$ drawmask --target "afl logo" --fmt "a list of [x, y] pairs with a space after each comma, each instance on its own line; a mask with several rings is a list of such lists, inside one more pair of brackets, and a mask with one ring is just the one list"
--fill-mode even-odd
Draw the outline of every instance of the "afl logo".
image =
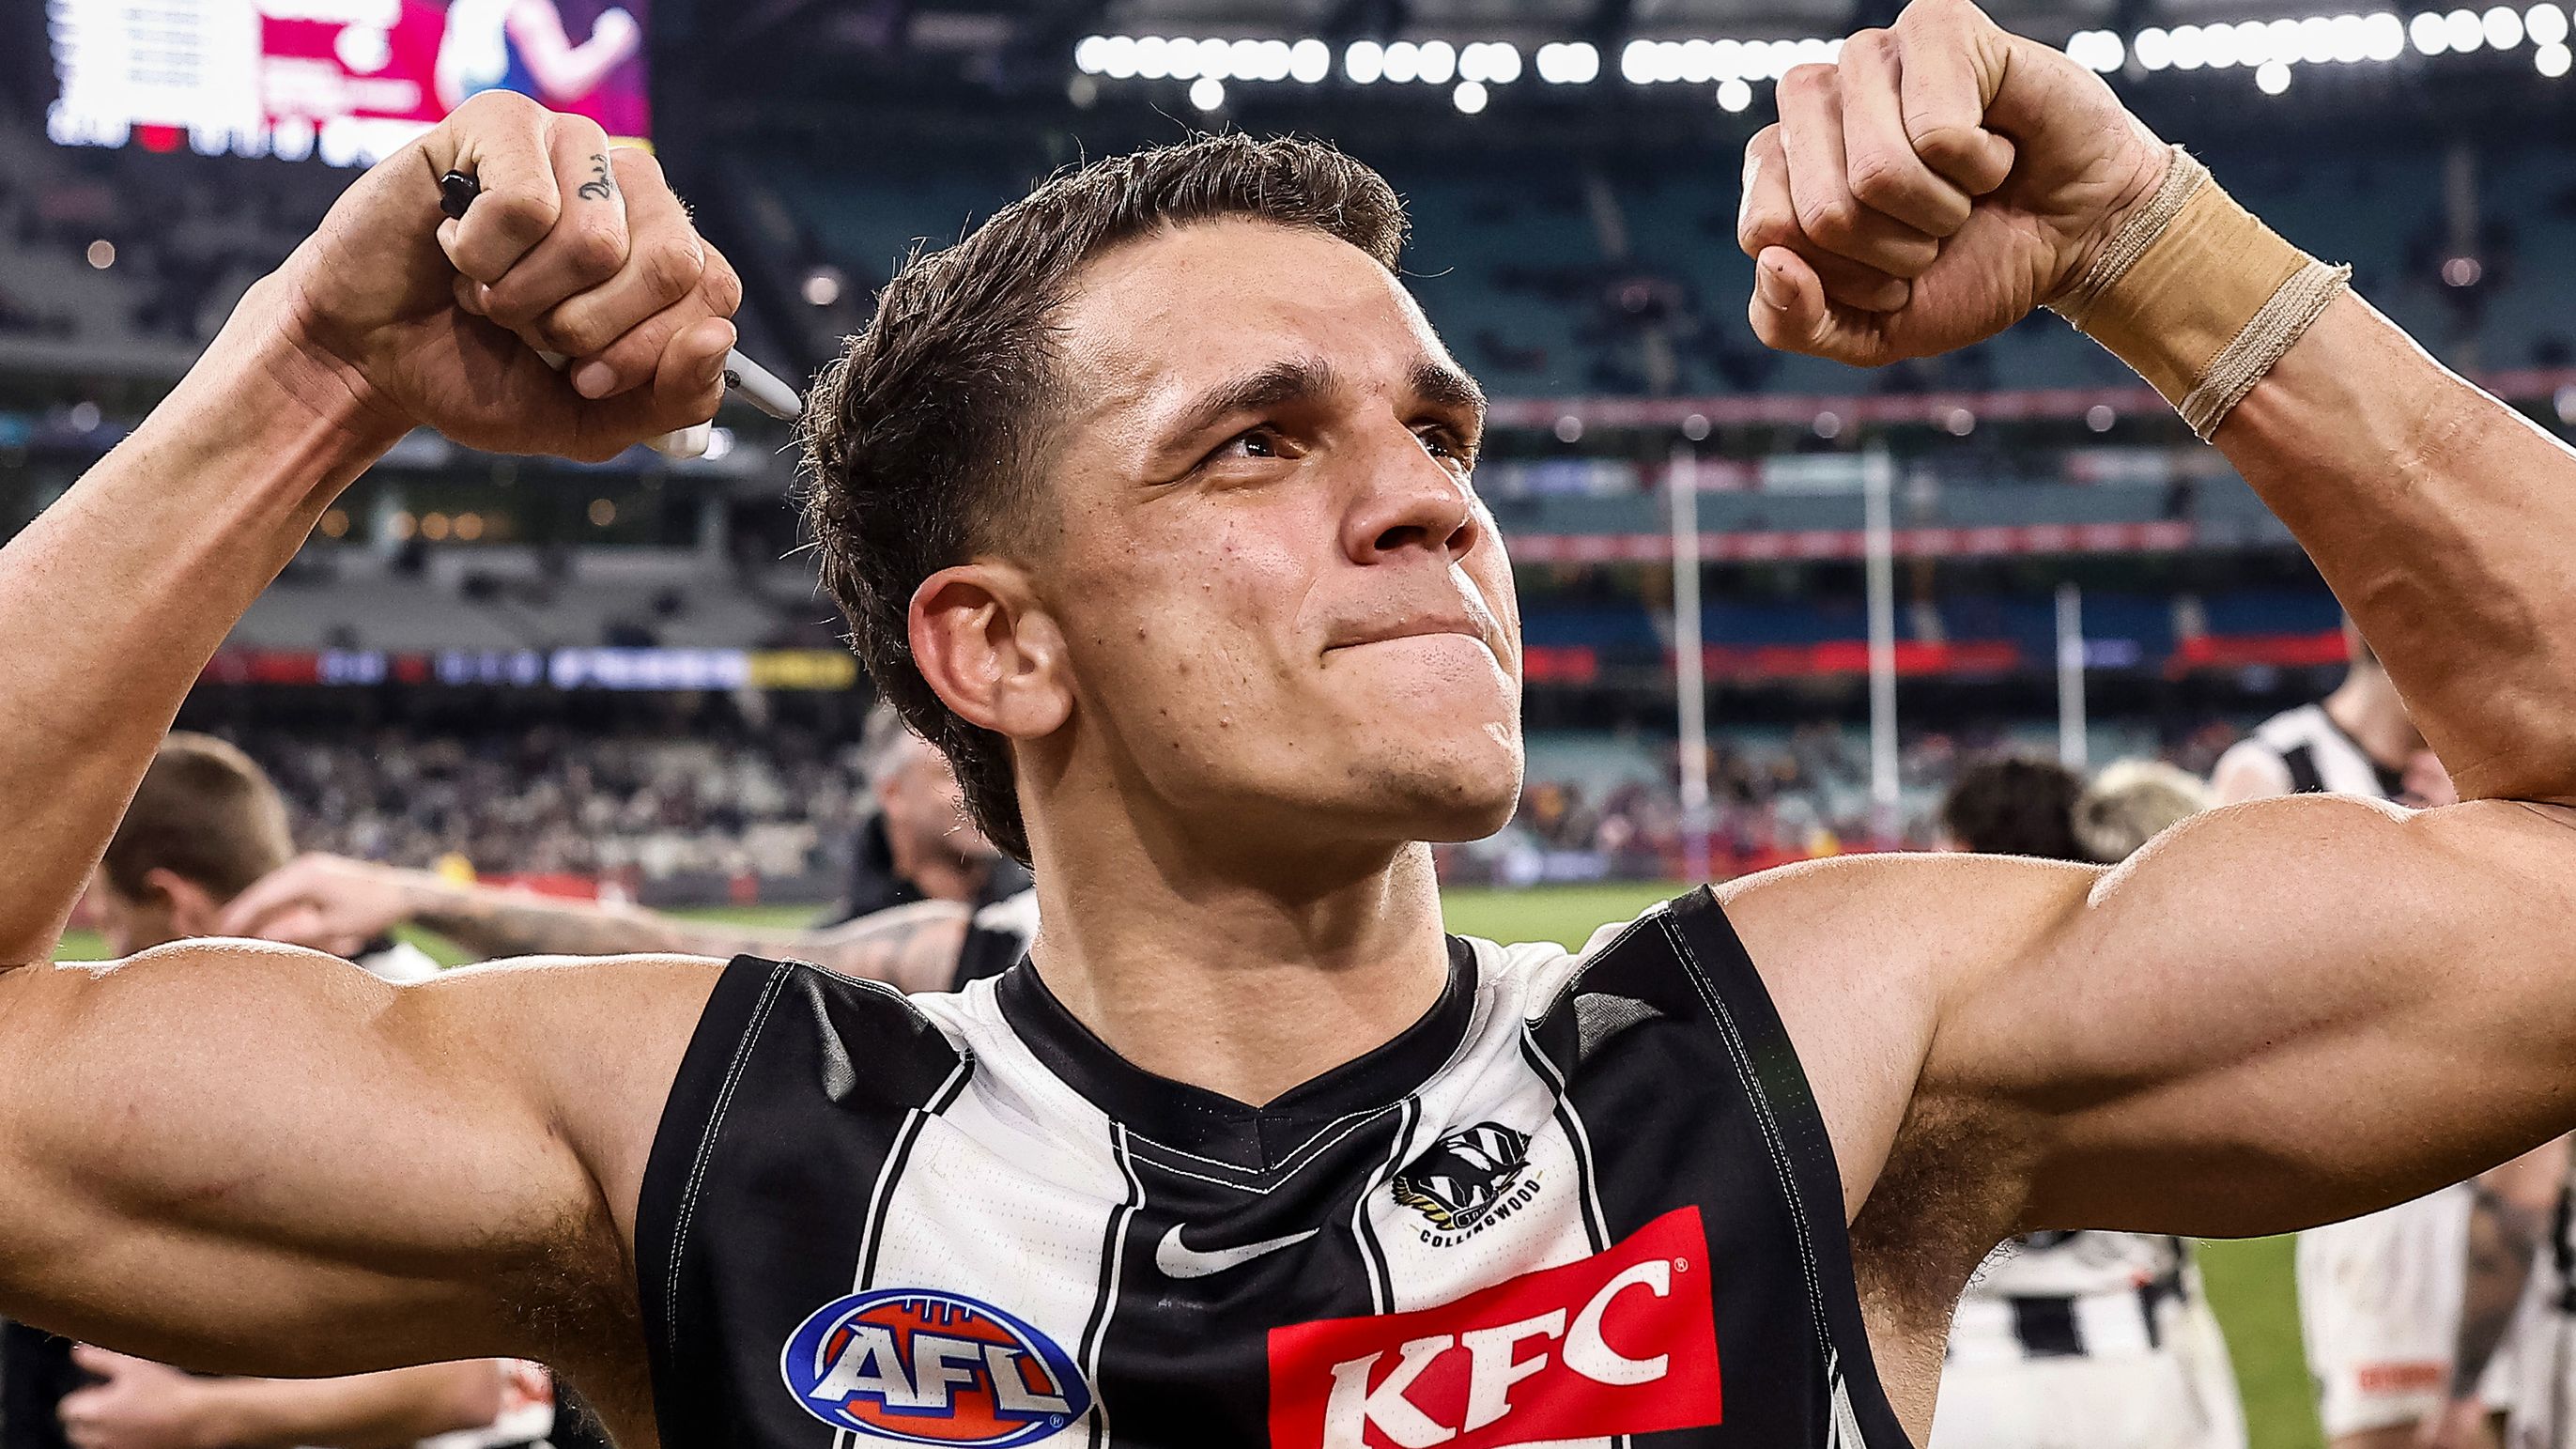
[[782, 1351], [781, 1373], [788, 1388], [804, 1410], [837, 1429], [906, 1444], [1000, 1446], [1026, 1445], [1062, 1430], [1091, 1408], [1091, 1392], [1065, 1352], [1037, 1329], [990, 1305], [958, 1295], [925, 1290], [895, 1289], [844, 1296], [813, 1312], [793, 1333]]

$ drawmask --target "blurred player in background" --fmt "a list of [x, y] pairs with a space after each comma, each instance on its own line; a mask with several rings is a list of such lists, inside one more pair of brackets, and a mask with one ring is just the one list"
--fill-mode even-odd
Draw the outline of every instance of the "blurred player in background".
[[2505, 1441], [2507, 1449], [2576, 1449], [2576, 1158], [2562, 1164], [2546, 1239], [2533, 1270], [2534, 1284], [2516, 1326], [2515, 1380]]
[[[2297, 1248], [2297, 1280], [2307, 1353], [2326, 1434], [2336, 1449], [2404, 1449], [2410, 1445], [2472, 1446], [2493, 1441], [2484, 1420], [2507, 1409], [2516, 1381], [2512, 1322], [2546, 1222], [2554, 1156], [2562, 1146], [2385, 1211], [2303, 1232]], [[2370, 646], [2347, 621], [2351, 667], [2343, 683], [2322, 701], [2274, 716], [2221, 756], [2211, 782], [2221, 804], [2309, 792], [2355, 795], [2424, 809], [2456, 802], [2456, 790]]]
[[222, 932], [288, 941], [336, 952], [408, 921], [447, 937], [479, 957], [677, 952], [723, 957], [743, 953], [790, 957], [914, 991], [947, 991], [1007, 969], [1023, 954], [1037, 923], [1027, 870], [1004, 858], [966, 818], [958, 783], [946, 759], [881, 706], [871, 714], [862, 751], [878, 809], [855, 843], [852, 880], [835, 925], [806, 930], [765, 929], [680, 919], [638, 907], [542, 898], [527, 892], [454, 881], [444, 876], [324, 855], [301, 857], [244, 892], [219, 922]]
[[[436, 1438], [439, 1449], [492, 1449], [544, 1439], [555, 1418], [552, 1384], [542, 1367], [513, 1360], [469, 1360], [338, 1379], [298, 1380], [199, 1377], [11, 1323], [0, 1329], [0, 1449], [284, 1449], [307, 1444], [382, 1449]], [[187, 937], [211, 934], [216, 915], [242, 889], [293, 857], [284, 800], [258, 766], [226, 741], [181, 731], [162, 744], [103, 858], [93, 893], [110, 952], [121, 957]], [[350, 958], [381, 979], [406, 984], [437, 974], [438, 964], [415, 948], [379, 939]]]
[[[2042, 1233], [2010, 1240], [1980, 1269], [1960, 1300], [1949, 1337], [1928, 1449], [2244, 1449], [2247, 1432], [2223, 1337], [2183, 1238], [2161, 1235], [2080, 1231]], [[2205, 792], [2177, 789], [2164, 768], [2135, 760], [2108, 767], [2094, 789], [2056, 762], [2007, 757], [1978, 763], [1959, 774], [1938, 812], [1948, 849], [2114, 864], [2129, 851], [2103, 859], [2084, 850], [2082, 837], [2135, 846], [2204, 807]]]

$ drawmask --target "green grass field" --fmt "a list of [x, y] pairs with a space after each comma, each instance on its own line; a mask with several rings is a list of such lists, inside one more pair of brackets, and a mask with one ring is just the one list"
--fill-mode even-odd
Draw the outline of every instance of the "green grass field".
[[[2204, 1244], [2201, 1258], [2210, 1296], [2225, 1326], [2245, 1401], [2252, 1449], [2321, 1449], [2322, 1443], [2301, 1348], [2292, 1281], [2291, 1242], [2287, 1237]], [[1505, 941], [1546, 939], [1577, 947], [1599, 924], [1628, 917], [1681, 889], [1676, 886], [1622, 884], [1519, 891], [1455, 890], [1443, 899], [1453, 931]], [[812, 920], [812, 909], [800, 906], [708, 911], [696, 914], [746, 924], [793, 926]], [[102, 954], [96, 936], [76, 932], [65, 939], [61, 959], [93, 959]], [[424, 948], [454, 965], [460, 955], [437, 938], [415, 937]]]

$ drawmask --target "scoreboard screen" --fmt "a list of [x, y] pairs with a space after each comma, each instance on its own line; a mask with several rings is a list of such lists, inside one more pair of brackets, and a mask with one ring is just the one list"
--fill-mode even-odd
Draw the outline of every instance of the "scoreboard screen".
[[301, 159], [313, 155], [335, 165], [365, 165], [393, 151], [480, 90], [508, 88], [599, 121], [612, 137], [637, 144], [649, 137], [645, 56], [649, 0], [47, 0], [48, 23], [60, 88], [48, 116], [48, 133], [58, 143]]

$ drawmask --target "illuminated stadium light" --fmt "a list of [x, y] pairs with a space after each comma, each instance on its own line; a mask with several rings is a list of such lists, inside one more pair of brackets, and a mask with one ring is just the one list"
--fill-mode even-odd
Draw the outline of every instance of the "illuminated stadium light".
[[2291, 83], [2291, 69], [2285, 62], [2275, 60], [2266, 62], [2257, 68], [2255, 78], [2258, 89], [2264, 94], [2277, 96], [2285, 92]]
[[1332, 62], [1331, 49], [1324, 41], [1310, 37], [1298, 40], [1289, 49], [1289, 73], [1291, 78], [1301, 84], [1319, 84], [1329, 76]]
[[[1944, 430], [1957, 437], [1966, 437], [1974, 431], [1977, 425], [1977, 418], [1971, 410], [1962, 407], [1951, 409], [1943, 419]], [[1819, 425], [1824, 420], [1820, 416]]]
[[1716, 89], [1716, 100], [1721, 108], [1731, 113], [1740, 113], [1749, 108], [1753, 99], [1753, 93], [1749, 84], [1741, 78], [1731, 76], [1719, 83]]
[[2541, 3], [2533, 6], [2524, 13], [2523, 20], [2526, 34], [2537, 46], [2562, 45], [2569, 39], [2570, 29], [2567, 13], [2555, 3]]
[[1449, 42], [1435, 39], [1420, 44], [1417, 49], [1417, 75], [1421, 82], [1434, 85], [1447, 84], [1455, 74], [1456, 50]]
[[2445, 32], [2452, 50], [2463, 53], [2475, 52], [2485, 41], [2485, 31], [2481, 18], [2474, 12], [2463, 8], [2449, 11], [2445, 17]]
[[[1170, 39], [1165, 52], [1167, 73], [1171, 79], [1193, 80], [1202, 76], [1202, 51], [1198, 41], [1183, 37]], [[1217, 62], [1221, 69], [1223, 65], [1223, 49], [1221, 44], [1218, 48]]]
[[1343, 57], [1344, 75], [1354, 83], [1364, 85], [1374, 83], [1384, 75], [1384, 62], [1385, 48], [1375, 41], [1357, 40], [1346, 46]]
[[1571, 444], [1580, 440], [1585, 430], [1580, 416], [1568, 413], [1560, 416], [1555, 423], [1554, 430], [1555, 436], [1562, 442]]
[[[1821, 439], [1830, 440], [1838, 437], [1843, 427], [1843, 420], [1837, 413], [1830, 411], [1821, 411], [1814, 417], [1811, 430]], [[1953, 428], [1954, 433], [1964, 436], [1964, 430]], [[1965, 416], [1965, 410], [1959, 410], [1959, 415]]]
[[2117, 417], [2116, 411], [2107, 404], [2095, 404], [2087, 409], [2084, 420], [2088, 429], [2096, 433], [2107, 433], [2115, 424]]
[[2487, 10], [2480, 19], [2485, 42], [2494, 49], [2509, 50], [2518, 47], [2524, 36], [2522, 16], [2509, 6], [2498, 5]]
[[2132, 51], [2140, 67], [2149, 72], [2163, 71], [2172, 63], [2172, 46], [2170, 34], [2164, 28], [2150, 26], [2138, 32], [2132, 44]]
[[1213, 112], [1224, 104], [1226, 94], [1223, 84], [1213, 77], [1203, 76], [1192, 83], [1188, 93], [1191, 104], [1201, 112]]
[[1621, 75], [1632, 84], [1651, 84], [1659, 78], [1655, 42], [1643, 40], [1631, 40], [1623, 49], [1621, 55]]
[[1385, 46], [1382, 61], [1382, 75], [1390, 83], [1410, 83], [1418, 78], [1420, 71], [1420, 48], [1410, 41], [1395, 41]]
[[2419, 54], [2429, 57], [2443, 55], [2449, 48], [2448, 31], [2443, 19], [2438, 13], [2425, 12], [2416, 14], [2408, 24], [2409, 40]]
[[1136, 76], [1149, 80], [1164, 79], [1172, 74], [1169, 57], [1170, 42], [1160, 36], [1149, 36], [1138, 39], [1135, 55]]
[[2208, 55], [2201, 28], [2195, 25], [2182, 25], [2171, 31], [2171, 51], [2172, 63], [2176, 69], [2188, 71], [2197, 69], [2207, 62]]
[[1452, 93], [1453, 104], [1462, 113], [1472, 115], [1480, 113], [1487, 107], [1489, 96], [1485, 84], [1475, 80], [1463, 80], [1458, 83]]
[[2377, 12], [2365, 18], [2367, 48], [2366, 58], [2377, 63], [2392, 61], [2405, 51], [2407, 39], [2404, 24], [2394, 12]]
[[1135, 38], [1121, 35], [1108, 37], [1102, 51], [1102, 74], [1113, 79], [1129, 79], [1138, 74], [1138, 43]]
[[1541, 80], [1549, 84], [1568, 85], [1588, 84], [1597, 79], [1600, 68], [1599, 52], [1591, 43], [1579, 42], [1542, 44], [1536, 55], [1536, 70]]
[[811, 270], [802, 282], [801, 295], [808, 304], [818, 308], [830, 307], [842, 297], [844, 286], [843, 274], [835, 267], [820, 266]]
[[2238, 33], [2234, 25], [2219, 24], [2202, 28], [2201, 37], [2205, 64], [2212, 69], [2232, 69], [2239, 61]]
[[1096, 75], [1104, 73], [1106, 68], [1105, 54], [1110, 42], [1109, 37], [1099, 35], [1085, 36], [1076, 44], [1074, 56], [1077, 69], [1083, 74]]
[[2542, 76], [2554, 79], [2563, 77], [2569, 73], [2572, 59], [2576, 59], [2576, 53], [2571, 53], [2570, 47], [2562, 42], [2549, 42], [2536, 47], [2534, 57], [2535, 67]]
[[1692, 441], [1701, 441], [1708, 437], [1711, 430], [1710, 420], [1703, 414], [1694, 412], [1686, 416], [1681, 423], [1681, 430], [1685, 437]]
[[2097, 73], [2109, 74], [2118, 72], [2126, 63], [2126, 46], [2115, 32], [2105, 30], [2077, 31], [2067, 42], [2066, 53], [2080, 64]]
[[115, 264], [117, 252], [113, 243], [105, 239], [91, 241], [85, 250], [85, 259], [92, 268], [98, 270], [107, 270]]

